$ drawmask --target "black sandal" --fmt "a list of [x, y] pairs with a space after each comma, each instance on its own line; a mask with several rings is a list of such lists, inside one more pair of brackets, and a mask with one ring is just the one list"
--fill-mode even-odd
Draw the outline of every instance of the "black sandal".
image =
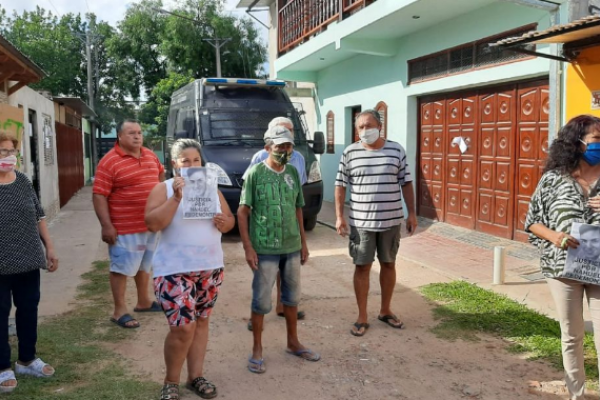
[[217, 396], [217, 389], [214, 384], [203, 377], [199, 377], [194, 379], [191, 383], [187, 383], [185, 387], [192, 391], [193, 391], [199, 396], [204, 399], [211, 399]]
[[179, 385], [177, 384], [164, 384], [161, 391], [161, 396], [160, 400], [180, 400], [179, 391]]

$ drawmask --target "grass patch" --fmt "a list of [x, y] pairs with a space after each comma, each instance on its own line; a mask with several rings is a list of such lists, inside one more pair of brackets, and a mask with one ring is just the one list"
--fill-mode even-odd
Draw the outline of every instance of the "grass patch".
[[[432, 331], [439, 337], [451, 340], [461, 339], [466, 340], [479, 340], [477, 335], [481, 333], [496, 335], [510, 342], [509, 351], [516, 353], [528, 353], [530, 359], [545, 359], [556, 367], [562, 370], [561, 339], [559, 323], [504, 296], [463, 281], [456, 281], [451, 283], [438, 283], [424, 286], [421, 290], [425, 297], [439, 304], [433, 311], [435, 319], [441, 321]], [[592, 334], [586, 333], [584, 343], [585, 364], [587, 378], [598, 380], [598, 362]]]
[[[127, 373], [119, 356], [113, 352], [107, 350], [103, 343], [114, 343], [131, 337], [134, 332], [107, 324], [106, 311], [112, 307], [108, 275], [108, 261], [95, 262], [92, 270], [82, 276], [83, 282], [78, 289], [78, 307], [72, 311], [46, 321], [38, 327], [38, 355], [56, 368], [57, 374], [52, 379], [20, 378], [18, 388], [9, 396], [11, 400], [51, 399], [70, 400], [143, 400], [155, 398], [160, 388], [158, 384], [142, 380]], [[16, 339], [13, 339], [13, 353], [16, 357]]]

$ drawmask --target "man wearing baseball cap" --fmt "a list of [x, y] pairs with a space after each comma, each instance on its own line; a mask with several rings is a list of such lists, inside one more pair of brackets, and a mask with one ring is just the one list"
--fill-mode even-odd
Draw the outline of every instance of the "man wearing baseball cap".
[[270, 127], [265, 136], [265, 150], [270, 154], [266, 160], [253, 166], [248, 173], [243, 185], [238, 212], [238, 223], [247, 262], [254, 274], [252, 286], [253, 294], [252, 302], [253, 350], [248, 362], [248, 369], [254, 373], [265, 373], [266, 367], [263, 359], [262, 336], [264, 315], [272, 310], [271, 295], [278, 271], [280, 272], [282, 293], [281, 297], [287, 329], [287, 352], [309, 361], [319, 361], [320, 355], [304, 346], [299, 342], [297, 334], [297, 309], [300, 298], [300, 266], [306, 262], [309, 256], [303, 224], [302, 208], [304, 204], [299, 174], [295, 168], [288, 164], [293, 146], [293, 136], [287, 128], [280, 126]]

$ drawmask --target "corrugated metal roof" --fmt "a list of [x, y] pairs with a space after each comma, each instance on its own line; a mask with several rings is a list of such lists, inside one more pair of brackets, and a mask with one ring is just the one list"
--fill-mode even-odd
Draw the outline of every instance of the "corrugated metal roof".
[[53, 101], [59, 104], [64, 105], [73, 109], [85, 118], [92, 117], [97, 117], [97, 115], [82, 99], [74, 97], [53, 97]]
[[0, 53], [3, 49], [13, 57], [17, 59], [24, 64], [36, 75], [38, 80], [43, 78], [48, 75], [35, 63], [31, 59], [25, 55], [20, 51], [7, 39], [0, 35]]
[[503, 39], [494, 44], [498, 46], [506, 46], [529, 43], [567, 43], [600, 35], [600, 15], [591, 15], [567, 24], [553, 26], [545, 30], [539, 31], [533, 31], [526, 33], [521, 36]]
[[[274, 1], [275, 0], [259, 0], [253, 6], [253, 8], [260, 7], [267, 7], [271, 5]], [[240, 0], [236, 7], [237, 8], [247, 8], [255, 2], [257, 0]]]

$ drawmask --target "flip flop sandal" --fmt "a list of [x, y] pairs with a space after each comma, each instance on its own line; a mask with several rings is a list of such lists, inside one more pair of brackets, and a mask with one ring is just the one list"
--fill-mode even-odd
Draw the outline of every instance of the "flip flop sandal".
[[48, 374], [44, 372], [44, 367], [49, 366], [49, 364], [45, 363], [39, 357], [32, 362], [28, 365], [22, 365], [18, 363], [15, 363], [15, 373], [22, 375], [28, 375], [36, 377], [47, 378], [54, 376], [54, 372]]
[[134, 312], [142, 313], [145, 312], [161, 312], [163, 311], [161, 307], [158, 302], [154, 301], [150, 307], [148, 308], [141, 309], [139, 308], [134, 308]]
[[180, 400], [179, 391], [179, 385], [175, 384], [164, 384], [161, 391], [161, 395], [160, 400]]
[[[304, 311], [298, 311], [297, 314], [297, 318], [298, 320], [302, 320], [304, 319], [306, 315]], [[280, 317], [284, 318], [285, 317], [284, 313], [278, 313], [277, 315]]]
[[[379, 320], [396, 329], [401, 329], [404, 327], [404, 323], [398, 319], [398, 317], [394, 315], [389, 315], [381, 316], [381, 315], [377, 317]], [[395, 324], [389, 321], [393, 321], [397, 323], [399, 324]]]
[[[364, 336], [370, 326], [368, 323], [359, 323], [357, 322], [353, 324], [353, 327], [356, 328], [356, 331], [352, 329], [350, 331], [353, 336], [360, 337]], [[364, 328], [363, 332], [361, 334], [360, 331], [362, 329]]]
[[309, 349], [304, 349], [296, 351], [295, 352], [289, 349], [285, 349], [287, 353], [298, 357], [308, 361], [315, 362], [320, 360], [321, 356], [317, 353]]
[[263, 357], [259, 360], [253, 359], [251, 356], [248, 360], [248, 370], [251, 372], [258, 374], [262, 374], [266, 372], [266, 368]]
[[[129, 314], [123, 314], [119, 319], [111, 318], [110, 317], [110, 321], [125, 329], [135, 329], [140, 327], [140, 325], [138, 321]], [[137, 325], [127, 325], [127, 323], [133, 321], [137, 322]]]
[[[204, 399], [211, 399], [217, 396], [217, 389], [214, 384], [203, 377], [199, 377], [194, 379], [191, 383], [186, 383], [186, 388], [194, 392], [199, 396]], [[208, 389], [211, 392], [207, 393]]]
[[8, 370], [1, 373], [0, 374], [0, 393], [10, 393], [15, 390], [18, 384], [18, 383], [14, 386], [8, 386], [2, 385], [3, 383], [11, 380], [15, 380], [16, 382], [16, 378], [13, 370]]

